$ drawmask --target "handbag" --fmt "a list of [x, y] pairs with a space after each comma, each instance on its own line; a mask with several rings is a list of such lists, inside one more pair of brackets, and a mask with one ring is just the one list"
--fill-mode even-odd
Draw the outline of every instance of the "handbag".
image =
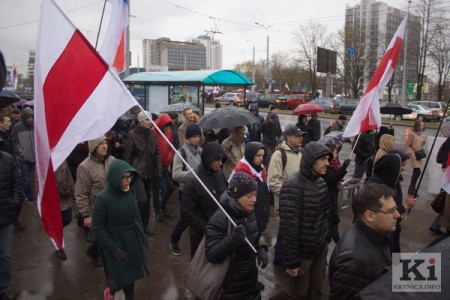
[[[205, 241], [206, 237], [204, 236], [188, 268], [186, 276], [184, 281], [185, 287], [189, 289], [195, 296], [201, 299], [216, 299], [220, 296], [222, 284], [229, 267], [230, 257], [228, 257], [220, 263], [212, 263], [207, 260], [205, 252]], [[231, 226], [230, 222], [228, 222], [228, 228], [227, 235], [229, 235]]]
[[412, 144], [410, 145], [411, 147], [414, 151], [416, 160], [421, 160], [427, 157], [426, 153], [424, 149], [421, 149], [416, 151], [412, 145]]
[[446, 197], [446, 192], [444, 191], [439, 192], [432, 201], [431, 204], [431, 206], [436, 213], [442, 213], [445, 205]]

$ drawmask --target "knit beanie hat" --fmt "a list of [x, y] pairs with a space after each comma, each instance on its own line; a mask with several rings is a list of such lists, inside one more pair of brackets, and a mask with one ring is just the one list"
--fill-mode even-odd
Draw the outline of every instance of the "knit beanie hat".
[[138, 114], [138, 118], [139, 122], [141, 122], [145, 120], [150, 119], [148, 116], [151, 116], [151, 113], [147, 111], [142, 111]]
[[196, 124], [191, 124], [187, 126], [185, 133], [185, 138], [188, 139], [192, 137], [197, 135], [201, 136], [202, 134], [200, 127]]
[[249, 193], [256, 191], [258, 190], [257, 184], [250, 175], [240, 172], [236, 172], [233, 176], [229, 183], [228, 188], [229, 191], [232, 196], [237, 199]]

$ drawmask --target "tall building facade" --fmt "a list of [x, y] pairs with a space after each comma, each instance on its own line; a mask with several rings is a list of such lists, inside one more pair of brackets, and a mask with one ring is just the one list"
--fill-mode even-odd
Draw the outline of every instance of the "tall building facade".
[[222, 69], [222, 46], [218, 40], [211, 39], [211, 36], [203, 35], [196, 38], [188, 39], [187, 42], [198, 44], [203, 44], [206, 49], [206, 69], [211, 70], [218, 70]]
[[[345, 45], [345, 49], [349, 49], [355, 46], [352, 41], [346, 34], [351, 31], [357, 31], [361, 34], [363, 43], [359, 45], [361, 49], [354, 49], [357, 51], [364, 51], [364, 56], [366, 59], [364, 74], [366, 75], [365, 88], [372, 77], [378, 64], [384, 53], [389, 43], [407, 12], [390, 6], [385, 3], [372, 0], [361, 0], [360, 4], [346, 8], [345, 25], [346, 30]], [[407, 28], [407, 51], [406, 74], [406, 80], [407, 84], [416, 82], [418, 65], [420, 41], [420, 31], [421, 27], [420, 18], [410, 13]], [[394, 76], [395, 95], [401, 93], [401, 84], [403, 76], [403, 49], [402, 54], [399, 59]]]
[[169, 71], [182, 70], [202, 70], [206, 69], [206, 49], [204, 45], [195, 43], [172, 41], [168, 38], [161, 38], [157, 39], [143, 39], [143, 55], [144, 67], [147, 69], [151, 69], [155, 66], [163, 67], [167, 67]]

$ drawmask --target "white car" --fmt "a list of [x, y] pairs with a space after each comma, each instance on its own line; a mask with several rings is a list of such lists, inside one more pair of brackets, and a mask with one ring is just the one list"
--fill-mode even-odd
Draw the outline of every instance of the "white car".
[[239, 102], [242, 104], [243, 95], [239, 93], [225, 93], [225, 94], [219, 97], [215, 98], [215, 102], [224, 103], [228, 105], [234, 105]]
[[[406, 105], [411, 108], [415, 113], [416, 111], [416, 117], [415, 119], [422, 121], [429, 120], [439, 120], [440, 118], [439, 111], [426, 108], [420, 105], [410, 103]], [[407, 115], [403, 115], [403, 119], [409, 119], [404, 116], [409, 116]], [[410, 118], [409, 118], [410, 120], [414, 118]]]

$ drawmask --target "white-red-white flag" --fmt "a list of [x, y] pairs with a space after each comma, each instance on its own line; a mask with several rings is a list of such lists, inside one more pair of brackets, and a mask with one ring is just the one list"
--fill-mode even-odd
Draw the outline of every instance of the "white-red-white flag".
[[129, 17], [128, 0], [109, 0], [112, 5], [112, 11], [111, 16], [104, 40], [101, 48], [100, 53], [107, 63], [115, 68], [115, 70], [119, 73], [125, 70], [126, 56], [125, 42], [126, 36], [126, 29], [129, 24]]
[[405, 31], [407, 21], [407, 17], [405, 17], [393, 37], [369, 84], [362, 98], [343, 133], [343, 137], [350, 137], [355, 136], [360, 133], [378, 128], [381, 126], [381, 120], [380, 107], [378, 95], [382, 92], [391, 78], [398, 61], [401, 52]]
[[11, 75], [11, 81], [13, 89], [16, 90], [17, 88], [18, 80], [18, 76], [16, 67], [15, 62], [14, 63]]
[[289, 92], [290, 90], [290, 89], [288, 84], [286, 81], [285, 86], [285, 87]]
[[36, 50], [34, 96], [37, 175], [39, 183], [38, 207], [44, 229], [51, 239], [57, 249], [61, 249], [64, 244], [63, 240], [62, 223], [54, 171], [66, 158], [78, 143], [99, 137], [111, 128], [119, 117], [130, 108], [138, 104], [114, 72], [64, 14], [53, 0], [42, 0], [41, 13]]
[[444, 189], [446, 193], [450, 194], [450, 167], [447, 167], [445, 172], [444, 173], [441, 184], [442, 189]]

